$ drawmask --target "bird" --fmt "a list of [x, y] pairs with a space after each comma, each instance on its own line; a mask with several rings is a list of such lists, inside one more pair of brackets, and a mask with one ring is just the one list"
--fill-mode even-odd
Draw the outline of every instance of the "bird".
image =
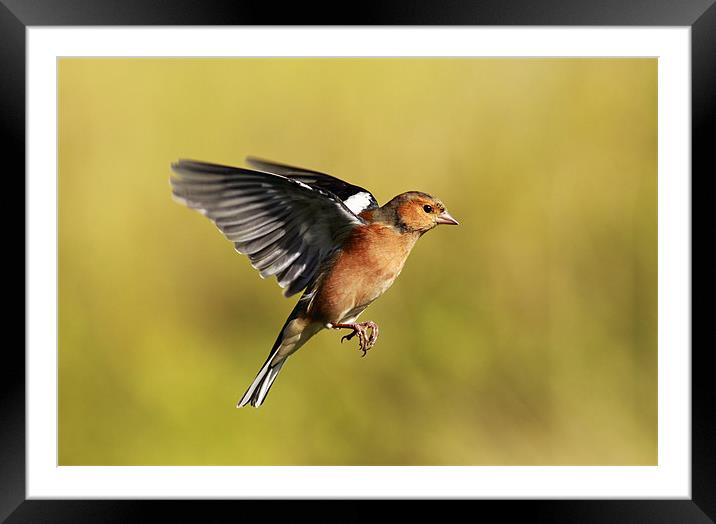
[[247, 256], [262, 278], [275, 277], [286, 298], [304, 291], [281, 329], [264, 364], [236, 406], [261, 406], [287, 359], [322, 329], [351, 331], [340, 342], [356, 338], [363, 357], [375, 345], [379, 334], [378, 326], [374, 321], [355, 322], [360, 314], [395, 282], [417, 240], [424, 234], [439, 225], [458, 225], [441, 200], [423, 192], [410, 191], [399, 194], [382, 206], [368, 190], [325, 173], [249, 156], [245, 160], [253, 169], [182, 159], [171, 164], [170, 184], [174, 200], [204, 215], [213, 222], [239, 253]]

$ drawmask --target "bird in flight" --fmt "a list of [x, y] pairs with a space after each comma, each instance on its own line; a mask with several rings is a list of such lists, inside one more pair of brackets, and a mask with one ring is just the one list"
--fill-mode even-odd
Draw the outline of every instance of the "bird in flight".
[[264, 364], [236, 407], [260, 406], [287, 359], [314, 335], [323, 329], [350, 330], [340, 341], [357, 337], [363, 356], [376, 342], [379, 332], [377, 324], [371, 321], [356, 322], [358, 316], [393, 284], [418, 238], [440, 224], [458, 224], [440, 200], [425, 193], [413, 191], [400, 194], [381, 207], [371, 193], [364, 189], [323, 173], [248, 156], [247, 162], [254, 170], [182, 159], [172, 164], [171, 186], [174, 199], [210, 218], [240, 254], [245, 254], [262, 278], [275, 276], [286, 297], [304, 292], [285, 322]]

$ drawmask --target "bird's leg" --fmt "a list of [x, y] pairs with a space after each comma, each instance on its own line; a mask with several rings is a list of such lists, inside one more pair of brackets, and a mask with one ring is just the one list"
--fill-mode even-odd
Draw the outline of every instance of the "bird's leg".
[[[352, 329], [353, 331], [349, 334], [342, 337], [341, 342], [345, 340], [350, 340], [357, 335], [359, 339], [359, 349], [363, 352], [363, 356], [365, 356], [366, 352], [374, 346], [377, 340], [379, 331], [377, 323], [370, 321], [358, 323], [344, 323], [346, 324], [337, 323], [329, 325], [334, 329]], [[368, 329], [372, 330], [368, 336]]]

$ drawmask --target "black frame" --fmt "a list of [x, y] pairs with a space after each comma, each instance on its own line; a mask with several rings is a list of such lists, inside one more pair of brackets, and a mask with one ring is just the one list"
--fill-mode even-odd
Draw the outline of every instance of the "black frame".
[[[356, 4], [350, 12], [336, 2], [337, 7], [299, 3], [277, 6], [270, 2], [203, 0], [0, 0], [0, 112], [6, 133], [3, 156], [6, 180], [21, 180], [9, 174], [25, 172], [25, 27], [35, 25], [378, 25], [582, 25], [691, 26], [692, 36], [692, 170], [706, 177], [716, 172], [712, 142], [716, 127], [716, 0], [645, 0], [637, 3], [620, 0], [499, 0], [436, 2], [401, 0]], [[316, 505], [305, 501], [269, 502], [272, 511], [267, 514], [264, 503], [253, 501], [31, 501], [25, 500], [25, 355], [18, 345], [4, 344], [0, 404], [0, 522], [116, 522], [148, 520], [148, 511], [161, 511], [163, 520], [178, 516], [199, 521], [212, 521], [226, 509], [236, 518], [247, 519], [257, 512], [263, 519], [277, 512], [289, 511], [294, 519]], [[713, 416], [716, 397], [708, 363], [709, 347], [692, 347], [692, 500], [610, 500], [452, 501], [470, 511], [479, 510], [473, 517], [499, 511], [500, 518], [527, 517], [550, 521], [587, 522], [713, 522], [716, 518], [716, 429]], [[335, 501], [320, 507], [327, 512], [339, 511], [340, 519], [354, 521], [384, 506], [373, 501]], [[411, 506], [427, 518], [436, 507], [417, 500]], [[443, 502], [434, 516], [445, 517]]]

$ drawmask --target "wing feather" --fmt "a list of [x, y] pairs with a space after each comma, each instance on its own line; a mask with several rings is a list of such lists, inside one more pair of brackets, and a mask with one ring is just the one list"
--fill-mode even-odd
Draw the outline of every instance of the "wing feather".
[[362, 220], [346, 206], [343, 199], [321, 185], [311, 185], [299, 179], [278, 174], [188, 160], [181, 160], [171, 165], [174, 173], [170, 181], [175, 199], [207, 216], [234, 245], [237, 252], [247, 255], [251, 264], [264, 277], [275, 276], [285, 295], [290, 296], [307, 287], [315, 278], [322, 261], [332, 254], [353, 228], [362, 224]]
[[363, 211], [379, 207], [377, 200], [369, 191], [359, 186], [353, 185], [325, 173], [293, 166], [255, 157], [248, 156], [246, 160], [250, 165], [264, 172], [276, 174], [301, 182], [311, 187], [318, 188], [328, 191], [337, 196], [346, 206], [352, 212], [357, 215]]

